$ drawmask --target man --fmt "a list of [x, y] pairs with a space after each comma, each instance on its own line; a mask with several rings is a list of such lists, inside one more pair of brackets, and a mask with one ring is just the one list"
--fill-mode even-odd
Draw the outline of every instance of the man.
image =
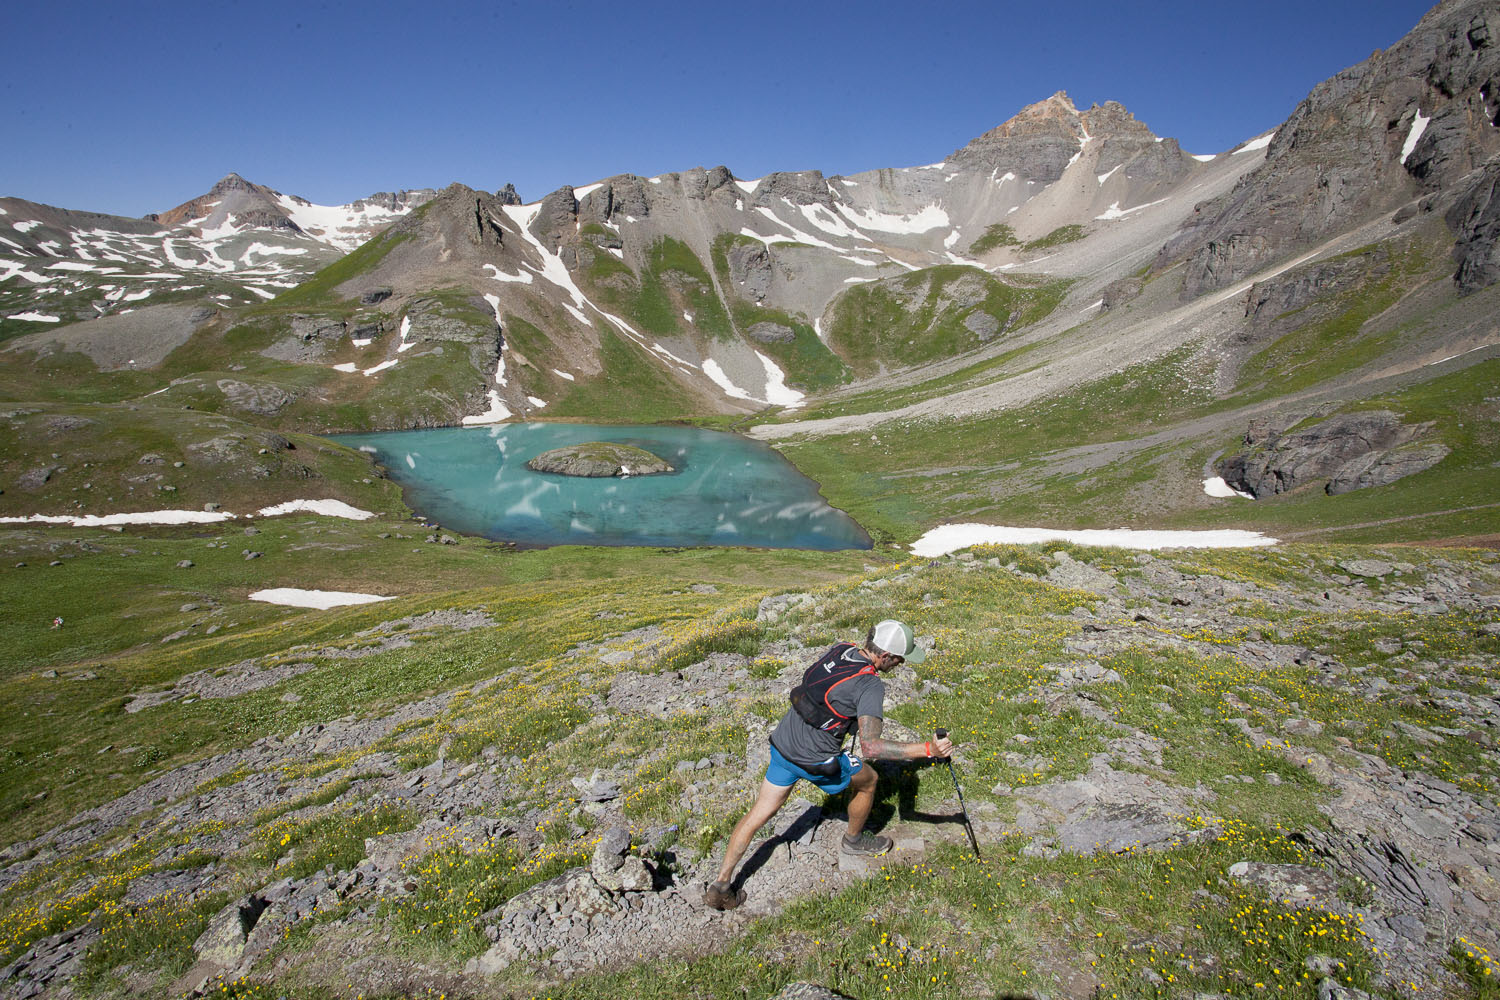
[[883, 620], [870, 630], [862, 648], [851, 643], [837, 643], [805, 672], [803, 684], [791, 691], [792, 706], [770, 736], [771, 758], [755, 804], [733, 829], [717, 879], [707, 889], [704, 902], [713, 909], [730, 910], [744, 902], [746, 893], [731, 886], [732, 875], [755, 833], [778, 812], [798, 780], [806, 780], [830, 795], [850, 788], [852, 792], [848, 807], [848, 827], [840, 848], [846, 854], [879, 856], [892, 848], [891, 840], [863, 830], [875, 798], [876, 776], [874, 770], [842, 750], [843, 737], [857, 725], [861, 757], [866, 760], [939, 759], [951, 755], [954, 745], [944, 736], [918, 744], [882, 739], [885, 686], [878, 676], [905, 662], [921, 663], [926, 652], [916, 645], [910, 628], [896, 620]]

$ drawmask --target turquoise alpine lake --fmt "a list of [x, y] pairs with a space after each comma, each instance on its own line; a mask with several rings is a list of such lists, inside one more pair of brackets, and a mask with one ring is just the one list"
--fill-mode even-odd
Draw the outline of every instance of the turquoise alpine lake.
[[[464, 533], [536, 547], [557, 545], [728, 546], [830, 550], [871, 548], [870, 538], [851, 517], [827, 504], [814, 484], [772, 448], [735, 435], [683, 426], [597, 425], [554, 423], [517, 424], [337, 435], [332, 440], [371, 454], [403, 489], [409, 507], [431, 520]], [[545, 451], [592, 441], [628, 444], [653, 453], [674, 466], [674, 473], [635, 477], [583, 478], [531, 471], [524, 463]]]

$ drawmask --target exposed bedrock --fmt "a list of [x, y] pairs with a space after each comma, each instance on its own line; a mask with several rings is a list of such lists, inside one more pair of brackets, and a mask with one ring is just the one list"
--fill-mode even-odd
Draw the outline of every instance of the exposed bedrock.
[[1391, 411], [1372, 411], [1336, 415], [1305, 430], [1287, 435], [1273, 428], [1269, 421], [1253, 421], [1244, 439], [1249, 451], [1223, 459], [1216, 470], [1229, 484], [1258, 498], [1284, 493], [1323, 479], [1325, 492], [1334, 495], [1368, 487], [1384, 485], [1433, 466], [1448, 454], [1448, 448], [1439, 442], [1424, 442], [1419, 439], [1433, 427], [1430, 423], [1407, 425]]

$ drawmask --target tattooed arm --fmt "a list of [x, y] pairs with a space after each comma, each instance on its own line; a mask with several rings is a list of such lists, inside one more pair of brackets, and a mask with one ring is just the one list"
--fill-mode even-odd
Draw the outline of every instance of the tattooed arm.
[[925, 742], [902, 742], [882, 738], [883, 720], [875, 716], [863, 715], [859, 717], [859, 733], [862, 759], [868, 760], [927, 759], [931, 757], [945, 757], [951, 755], [954, 746], [946, 737]]

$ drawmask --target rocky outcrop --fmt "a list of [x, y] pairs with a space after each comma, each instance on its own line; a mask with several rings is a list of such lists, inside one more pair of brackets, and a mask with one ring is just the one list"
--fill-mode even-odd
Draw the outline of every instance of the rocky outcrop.
[[796, 337], [795, 331], [785, 325], [767, 321], [753, 324], [746, 332], [751, 339], [764, 344], [781, 343], [789, 343], [795, 341]]
[[774, 275], [774, 270], [769, 247], [758, 241], [734, 242], [725, 253], [731, 282], [735, 291], [745, 298], [756, 301], [763, 300], [770, 291]]
[[631, 446], [612, 442], [588, 442], [550, 450], [529, 460], [525, 465], [533, 471], [588, 478], [651, 475], [675, 472], [671, 465], [649, 451]]
[[1500, 133], [1490, 108], [1500, 70], [1500, 46], [1494, 41], [1500, 17], [1492, 0], [1441, 3], [1396, 45], [1318, 85], [1274, 135], [1262, 165], [1244, 177], [1228, 195], [1200, 207], [1185, 227], [1164, 246], [1153, 265], [1160, 270], [1184, 260], [1183, 299], [1238, 281], [1287, 254], [1431, 192], [1448, 192], [1464, 176], [1500, 151]]
[[797, 172], [781, 172], [769, 174], [761, 180], [754, 193], [754, 204], [759, 207], [769, 207], [784, 198], [797, 206], [821, 205], [832, 212], [834, 204], [827, 180], [820, 170]]
[[572, 186], [565, 185], [545, 197], [540, 204], [536, 215], [529, 226], [530, 232], [555, 254], [560, 244], [575, 234], [579, 207]]
[[[1298, 314], [1314, 303], [1325, 302], [1367, 280], [1383, 278], [1390, 270], [1390, 249], [1385, 246], [1378, 246], [1364, 253], [1353, 256], [1343, 256], [1306, 265], [1252, 286], [1246, 301], [1245, 315], [1250, 319], [1252, 330], [1283, 330], [1289, 325], [1285, 322], [1277, 322], [1290, 314]], [[1299, 315], [1294, 322], [1298, 325], [1306, 322], [1309, 317]]]
[[274, 385], [266, 384], [252, 384], [231, 379], [219, 379], [216, 384], [230, 408], [262, 416], [273, 416], [295, 399], [294, 395]]
[[1251, 450], [1222, 460], [1216, 470], [1233, 487], [1261, 499], [1324, 480], [1326, 493], [1333, 495], [1386, 484], [1429, 468], [1448, 454], [1448, 448], [1439, 442], [1422, 442], [1418, 439], [1432, 428], [1431, 424], [1406, 425], [1391, 411], [1370, 411], [1337, 415], [1299, 432], [1284, 435], [1262, 420], [1252, 424], [1243, 441]]
[[1472, 293], [1500, 280], [1500, 253], [1496, 250], [1500, 241], [1500, 160], [1493, 160], [1481, 171], [1466, 193], [1456, 202], [1446, 215], [1447, 224], [1458, 234], [1453, 255], [1458, 265], [1454, 278], [1461, 295]]
[[611, 223], [615, 216], [621, 215], [636, 219], [644, 218], [650, 215], [651, 209], [647, 183], [643, 178], [632, 175], [621, 175], [605, 180], [578, 203], [577, 218], [580, 223]]
[[524, 203], [512, 183], [507, 183], [504, 187], [497, 191], [495, 195], [496, 200], [502, 205], [520, 205]]
[[261, 351], [263, 355], [272, 359], [300, 363], [320, 361], [326, 353], [345, 337], [348, 325], [341, 319], [325, 316], [295, 314], [290, 317], [291, 332]]

